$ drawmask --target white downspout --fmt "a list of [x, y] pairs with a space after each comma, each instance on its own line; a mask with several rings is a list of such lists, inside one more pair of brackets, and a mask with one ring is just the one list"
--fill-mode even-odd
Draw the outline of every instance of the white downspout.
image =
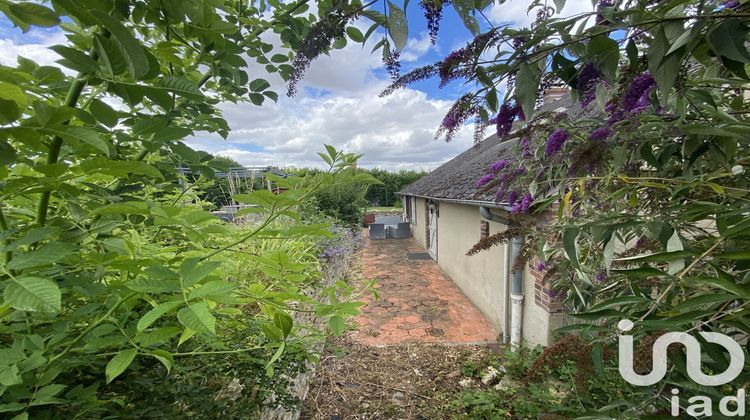
[[[524, 269], [522, 268], [514, 273], [511, 291], [511, 346], [515, 348], [519, 347], [522, 342], [523, 308], [523, 302], [524, 298], [523, 289], [523, 275]], [[515, 237], [512, 241], [512, 260], [515, 264], [517, 260], [524, 242], [523, 237]]]
[[509, 310], [511, 302], [510, 297], [511, 259], [512, 246], [510, 241], [504, 245], [504, 254], [503, 265], [504, 269], [503, 278], [503, 293], [502, 298], [503, 306], [502, 322], [503, 340], [504, 344], [510, 344], [511, 334], [508, 332], [511, 331], [511, 311]]
[[[503, 306], [504, 310], [503, 319], [503, 340], [506, 344], [510, 343], [513, 348], [519, 347], [522, 342], [523, 308], [523, 302], [524, 298], [523, 289], [523, 268], [512, 275], [512, 286], [511, 281], [512, 264], [517, 260], [524, 242], [523, 237], [515, 237], [506, 244], [504, 256], [503, 291]], [[510, 227], [513, 223], [508, 219], [493, 213], [488, 207], [480, 206], [480, 215], [486, 219], [500, 223]]]

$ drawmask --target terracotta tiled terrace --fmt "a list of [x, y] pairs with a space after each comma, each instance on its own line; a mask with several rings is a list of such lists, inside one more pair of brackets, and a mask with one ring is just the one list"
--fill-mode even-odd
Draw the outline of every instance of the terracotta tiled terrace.
[[475, 344], [496, 342], [499, 333], [432, 259], [409, 259], [409, 254], [425, 253], [413, 238], [404, 239], [366, 240], [363, 258], [363, 275], [365, 279], [377, 279], [379, 296], [378, 300], [365, 299], [366, 305], [361, 308], [362, 312], [357, 318], [358, 327], [354, 338], [364, 344], [378, 346], [406, 343]]

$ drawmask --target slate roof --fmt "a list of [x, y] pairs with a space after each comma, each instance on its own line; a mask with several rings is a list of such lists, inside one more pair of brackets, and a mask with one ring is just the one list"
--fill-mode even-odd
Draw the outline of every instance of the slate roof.
[[[461, 200], [491, 202], [495, 200], [495, 188], [484, 191], [476, 187], [476, 181], [487, 172], [488, 167], [498, 160], [511, 157], [511, 154], [515, 152], [514, 145], [518, 144], [518, 138], [512, 138], [501, 141], [495, 133], [484, 140], [465, 151], [415, 182], [403, 188], [399, 193], [403, 195], [425, 197], [437, 199]], [[570, 98], [567, 94], [565, 97], [541, 106], [538, 112], [559, 111], [564, 110], [570, 113], [581, 114], [580, 108], [571, 104]]]

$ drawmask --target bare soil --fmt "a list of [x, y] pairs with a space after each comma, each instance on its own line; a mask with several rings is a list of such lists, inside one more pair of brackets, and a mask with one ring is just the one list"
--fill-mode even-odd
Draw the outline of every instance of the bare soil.
[[491, 346], [461, 345], [406, 344], [381, 347], [362, 345], [347, 337], [330, 340], [322, 357], [301, 414], [303, 419], [407, 419], [464, 418], [455, 401], [462, 389], [461, 381], [466, 386], [477, 379], [467, 379], [474, 368], [490, 364], [499, 357]]

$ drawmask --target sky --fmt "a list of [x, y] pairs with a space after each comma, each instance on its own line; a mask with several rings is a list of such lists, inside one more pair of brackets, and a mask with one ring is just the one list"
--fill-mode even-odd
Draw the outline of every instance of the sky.
[[[262, 66], [251, 64], [247, 70], [251, 79], [266, 78], [280, 95], [278, 102], [266, 101], [260, 108], [250, 103], [222, 104], [220, 108], [232, 131], [226, 141], [216, 135], [197, 133], [186, 142], [189, 146], [217, 155], [231, 157], [245, 166], [262, 165], [306, 167], [323, 166], [316, 153], [323, 150], [323, 144], [330, 144], [341, 150], [363, 154], [359, 167], [395, 170], [432, 170], [473, 145], [473, 129], [469, 124], [449, 143], [434, 139], [434, 133], [451, 104], [469, 88], [457, 80], [440, 90], [437, 80], [424, 81], [383, 98], [378, 95], [390, 79], [382, 67], [380, 51], [371, 54], [372, 46], [381, 38], [374, 34], [363, 47], [350, 41], [347, 46], [313, 62], [300, 85], [299, 93], [293, 98], [286, 97], [286, 86], [280, 77], [266, 74]], [[452, 9], [445, 11], [436, 45], [431, 45], [422, 11], [417, 1], [411, 1], [406, 11], [409, 24], [409, 40], [401, 54], [403, 71], [435, 62], [464, 45], [473, 38]], [[2, 16], [0, 22], [0, 64], [13, 65], [19, 55], [47, 65], [60, 58], [48, 46], [65, 43], [66, 39], [59, 28], [34, 28], [25, 34]], [[533, 19], [525, 14], [530, 0], [510, 0], [501, 4], [495, 3], [484, 13], [493, 25], [508, 24], [517, 27], [527, 26]], [[567, 16], [592, 10], [591, 0], [568, 0], [560, 15]], [[364, 18], [354, 24], [365, 31], [370, 22]]]

